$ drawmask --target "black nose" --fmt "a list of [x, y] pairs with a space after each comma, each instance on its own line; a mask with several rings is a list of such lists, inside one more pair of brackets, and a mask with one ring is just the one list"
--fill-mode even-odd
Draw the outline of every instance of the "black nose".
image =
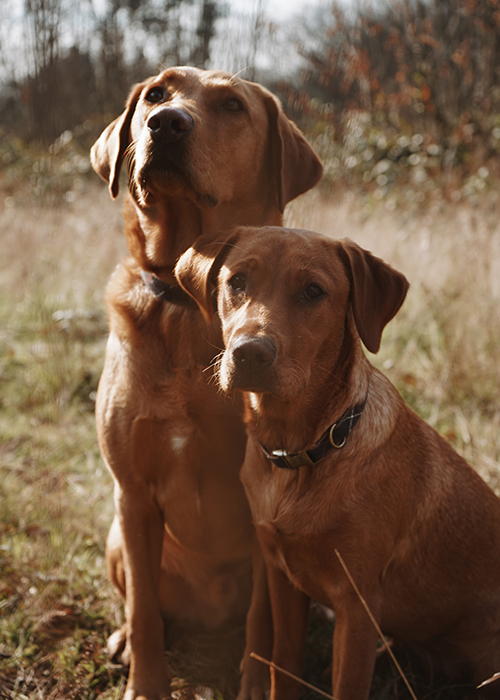
[[182, 109], [168, 106], [163, 106], [155, 110], [149, 117], [147, 121], [147, 125], [154, 140], [166, 143], [176, 142], [193, 129], [194, 122], [192, 118], [187, 112]]
[[261, 370], [265, 369], [274, 362], [276, 355], [276, 349], [273, 341], [265, 337], [259, 337], [243, 336], [236, 341], [232, 349], [232, 356], [236, 366], [240, 369], [246, 371]]

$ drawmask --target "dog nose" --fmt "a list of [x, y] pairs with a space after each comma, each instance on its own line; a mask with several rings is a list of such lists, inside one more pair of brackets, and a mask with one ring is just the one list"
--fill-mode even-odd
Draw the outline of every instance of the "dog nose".
[[232, 356], [236, 365], [242, 369], [249, 370], [255, 369], [259, 370], [264, 369], [275, 361], [276, 353], [276, 349], [273, 341], [265, 337], [254, 337], [244, 336], [237, 340], [232, 350]]
[[166, 143], [176, 142], [193, 129], [194, 122], [191, 116], [185, 110], [178, 108], [165, 106], [157, 109], [150, 115], [147, 121], [147, 125], [152, 137], [156, 141], [160, 141]]

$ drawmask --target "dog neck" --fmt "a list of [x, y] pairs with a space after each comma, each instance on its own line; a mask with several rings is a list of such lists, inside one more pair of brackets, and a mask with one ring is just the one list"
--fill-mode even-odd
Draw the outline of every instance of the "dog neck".
[[288, 453], [304, 452], [314, 447], [328, 428], [343, 418], [349, 409], [363, 407], [367, 394], [371, 366], [365, 356], [355, 330], [346, 329], [343, 345], [335, 363], [327, 376], [310, 383], [299, 395], [285, 399], [270, 393], [260, 393], [250, 392], [244, 393], [245, 421], [249, 433], [269, 451], [279, 450]]
[[333, 449], [342, 449], [345, 445], [350, 434], [363, 414], [368, 396], [369, 386], [364, 401], [349, 409], [334, 423], [325, 431], [317, 443], [310, 449], [295, 453], [291, 453], [280, 450], [269, 451], [264, 445], [260, 444], [261, 449], [267, 458], [278, 468], [295, 470], [303, 466], [314, 466], [319, 462]]
[[139, 207], [130, 194], [125, 201], [124, 211], [125, 215], [127, 243], [129, 251], [139, 268], [152, 273], [168, 284], [177, 285], [173, 272], [176, 261], [194, 242], [200, 235], [211, 235], [215, 237], [231, 230], [235, 225], [281, 225], [282, 217], [278, 209], [264, 205], [259, 208], [254, 203], [247, 208], [222, 202], [214, 206], [199, 206], [197, 202], [187, 198], [170, 198], [164, 197], [162, 201], [146, 208]]
[[176, 284], [172, 271], [176, 260], [192, 243], [203, 230], [202, 214], [196, 205], [188, 200], [175, 200], [167, 201], [144, 208], [139, 208], [130, 195], [126, 198], [124, 210], [126, 226], [125, 230], [129, 252], [141, 269], [152, 272], [167, 283]]

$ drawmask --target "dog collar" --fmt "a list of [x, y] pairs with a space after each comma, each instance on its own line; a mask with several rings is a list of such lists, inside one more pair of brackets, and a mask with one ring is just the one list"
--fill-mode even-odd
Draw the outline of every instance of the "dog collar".
[[157, 297], [167, 302], [186, 307], [197, 309], [198, 305], [190, 295], [185, 292], [182, 288], [176, 285], [170, 285], [163, 281], [153, 273], [141, 270], [141, 278], [146, 287]]
[[278, 450], [268, 451], [260, 442], [259, 444], [266, 457], [278, 467], [284, 469], [297, 469], [303, 466], [313, 466], [323, 459], [332, 448], [341, 449], [345, 445], [349, 435], [359, 420], [364, 410], [368, 395], [368, 390], [363, 402], [355, 406], [350, 408], [342, 415], [340, 419], [330, 426], [311, 449], [295, 453], [289, 453], [283, 450]]

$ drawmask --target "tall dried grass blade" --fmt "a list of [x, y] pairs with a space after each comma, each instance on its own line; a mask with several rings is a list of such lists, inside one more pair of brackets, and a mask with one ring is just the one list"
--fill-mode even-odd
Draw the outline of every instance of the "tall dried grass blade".
[[299, 683], [327, 698], [330, 700], [336, 700], [333, 696], [310, 684], [299, 677], [288, 671], [278, 666], [273, 662], [267, 660], [251, 651], [250, 656], [255, 659], [284, 674], [290, 677]]
[[477, 686], [477, 690], [496, 681], [500, 679], [500, 672], [497, 672], [492, 676], [481, 683]]
[[406, 677], [402, 669], [394, 655], [370, 609], [366, 601], [360, 592], [345, 563], [342, 557], [337, 549], [334, 550], [346, 574], [358, 597], [368, 614], [370, 619], [395, 665], [408, 689], [413, 700], [418, 700]]

